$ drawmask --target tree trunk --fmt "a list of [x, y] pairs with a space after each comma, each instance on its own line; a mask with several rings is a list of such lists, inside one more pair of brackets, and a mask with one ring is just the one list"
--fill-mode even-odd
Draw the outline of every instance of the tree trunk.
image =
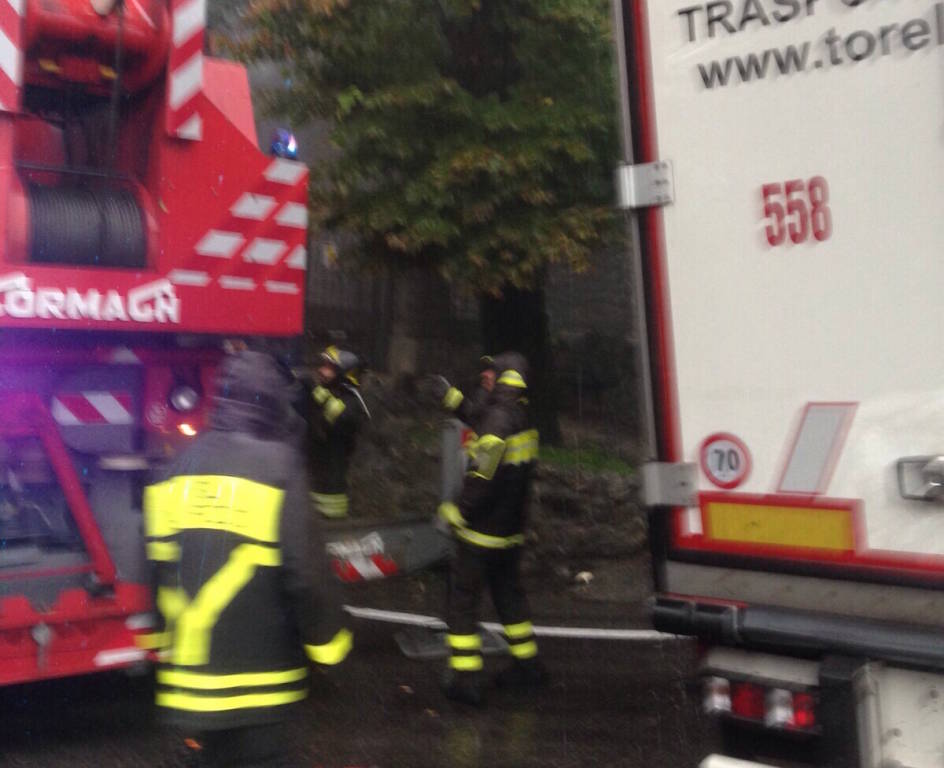
[[493, 355], [512, 350], [523, 354], [530, 364], [529, 397], [534, 421], [540, 432], [542, 443], [558, 444], [561, 438], [557, 412], [556, 387], [544, 290], [525, 291], [507, 286], [500, 299], [488, 296], [482, 297], [480, 302], [483, 348]]

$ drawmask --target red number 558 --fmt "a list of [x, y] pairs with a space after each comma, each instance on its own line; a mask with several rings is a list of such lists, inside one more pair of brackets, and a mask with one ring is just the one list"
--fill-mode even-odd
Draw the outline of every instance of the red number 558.
[[816, 176], [805, 182], [800, 179], [789, 180], [784, 183], [770, 183], [762, 186], [765, 219], [767, 223], [765, 230], [767, 239], [771, 247], [783, 244], [788, 236], [793, 244], [805, 243], [811, 233], [816, 241], [825, 241], [830, 237], [832, 225], [828, 184], [822, 176]]

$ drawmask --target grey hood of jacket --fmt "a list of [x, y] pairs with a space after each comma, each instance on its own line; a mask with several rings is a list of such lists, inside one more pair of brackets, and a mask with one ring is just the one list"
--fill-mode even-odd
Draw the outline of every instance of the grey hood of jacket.
[[214, 409], [211, 419], [211, 429], [223, 431], [243, 432], [259, 438], [273, 440], [285, 439], [290, 440], [297, 434], [300, 420], [292, 407], [293, 400], [297, 395], [298, 384], [287, 375], [285, 370], [271, 355], [256, 351], [243, 351], [224, 359], [217, 377], [217, 390], [214, 397]]

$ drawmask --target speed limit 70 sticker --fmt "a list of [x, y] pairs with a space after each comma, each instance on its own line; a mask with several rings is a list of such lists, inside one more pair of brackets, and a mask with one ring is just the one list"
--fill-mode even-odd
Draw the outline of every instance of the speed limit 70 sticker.
[[731, 433], [715, 433], [706, 438], [701, 445], [699, 453], [700, 466], [707, 478], [716, 486], [725, 489], [732, 489], [741, 485], [749, 476], [751, 468], [750, 454], [744, 442]]

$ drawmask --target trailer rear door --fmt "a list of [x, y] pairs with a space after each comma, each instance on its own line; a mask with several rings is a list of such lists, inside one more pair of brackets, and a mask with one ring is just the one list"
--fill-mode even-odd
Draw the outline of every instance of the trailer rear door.
[[935, 499], [941, 474], [932, 458], [944, 454], [944, 150], [944, 2], [929, 0], [730, 0], [702, 3], [685, 0], [624, 2], [633, 60], [637, 161], [669, 160], [674, 172], [674, 203], [644, 214], [650, 327], [662, 460], [698, 464], [698, 503], [671, 511], [661, 588], [665, 593], [885, 620], [944, 625], [944, 503]]

